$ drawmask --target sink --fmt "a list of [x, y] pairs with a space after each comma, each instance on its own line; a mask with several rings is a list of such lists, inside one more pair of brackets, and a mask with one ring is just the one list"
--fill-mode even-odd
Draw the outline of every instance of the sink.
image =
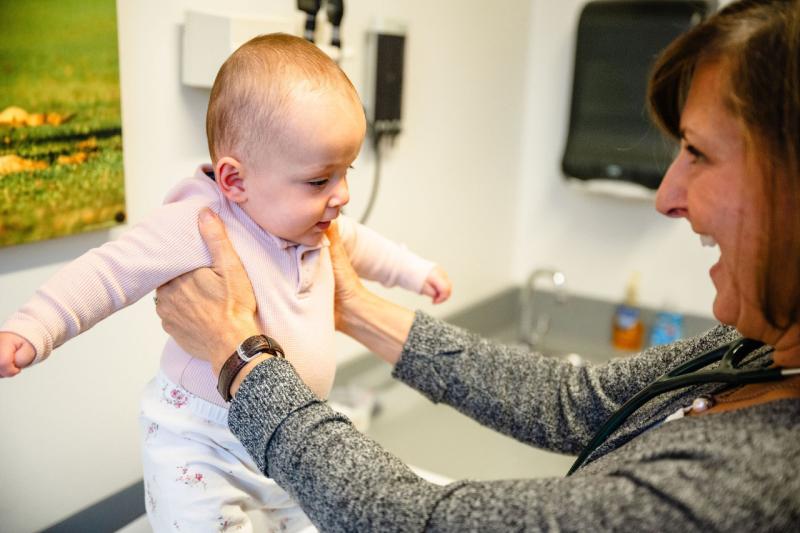
[[386, 449], [400, 458], [406, 463], [451, 479], [470, 479], [483, 480], [563, 476], [574, 461], [574, 457], [547, 452], [525, 445], [481, 425], [448, 406], [432, 403], [420, 394], [406, 386], [398, 383], [391, 386], [380, 394], [381, 410], [373, 419], [367, 433]]
[[[413, 467], [452, 479], [468, 479], [483, 480], [564, 476], [574, 461], [574, 457], [536, 449], [486, 427], [446, 405], [434, 404], [416, 391], [399, 382], [391, 381], [379, 394], [380, 411], [372, 420], [367, 433], [385, 448]], [[560, 347], [546, 347], [544, 353], [549, 356], [569, 359], [583, 365], [586, 361], [571, 350], [565, 350]], [[515, 327], [496, 332], [493, 338], [516, 345]], [[388, 376], [389, 367], [385, 367]]]

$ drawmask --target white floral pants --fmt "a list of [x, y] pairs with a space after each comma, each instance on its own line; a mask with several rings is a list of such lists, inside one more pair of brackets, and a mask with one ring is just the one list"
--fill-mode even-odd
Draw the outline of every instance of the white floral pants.
[[197, 397], [160, 374], [148, 384], [143, 394], [141, 418], [145, 503], [149, 521], [155, 532], [182, 531], [194, 533], [234, 531], [249, 532], [297, 532], [308, 533], [317, 531], [297, 504], [272, 480], [263, 476], [245, 450], [227, 427], [227, 410]]

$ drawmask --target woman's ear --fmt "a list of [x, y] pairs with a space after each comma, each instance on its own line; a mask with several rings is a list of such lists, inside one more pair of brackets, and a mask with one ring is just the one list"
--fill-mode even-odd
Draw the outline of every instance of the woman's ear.
[[242, 166], [240, 162], [232, 157], [226, 156], [218, 160], [215, 166], [215, 177], [219, 187], [223, 194], [227, 199], [236, 203], [244, 203], [247, 199], [247, 194], [244, 180], [241, 171]]

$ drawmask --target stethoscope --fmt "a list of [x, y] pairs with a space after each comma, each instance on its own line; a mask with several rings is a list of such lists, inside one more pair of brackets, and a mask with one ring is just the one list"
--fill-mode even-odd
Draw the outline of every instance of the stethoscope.
[[[800, 368], [784, 369], [777, 367], [754, 369], [743, 369], [738, 367], [747, 355], [764, 346], [763, 342], [745, 338], [740, 338], [729, 343], [708, 351], [665, 374], [627, 401], [604, 423], [581, 452], [567, 474], [568, 477], [581, 467], [593, 452], [636, 411], [653, 398], [664, 393], [692, 385], [715, 383], [725, 383], [733, 385], [741, 385], [781, 380], [794, 375], [800, 375]], [[717, 368], [701, 370], [705, 367], [720, 360], [720, 364]]]

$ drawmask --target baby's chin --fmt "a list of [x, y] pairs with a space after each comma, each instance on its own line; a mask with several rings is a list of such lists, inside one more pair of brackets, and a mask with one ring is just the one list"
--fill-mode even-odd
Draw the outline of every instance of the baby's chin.
[[300, 245], [311, 246], [318, 246], [322, 241], [324, 237], [325, 233], [323, 232], [311, 232], [301, 236], [293, 238], [288, 238], [284, 240], [286, 240]]

